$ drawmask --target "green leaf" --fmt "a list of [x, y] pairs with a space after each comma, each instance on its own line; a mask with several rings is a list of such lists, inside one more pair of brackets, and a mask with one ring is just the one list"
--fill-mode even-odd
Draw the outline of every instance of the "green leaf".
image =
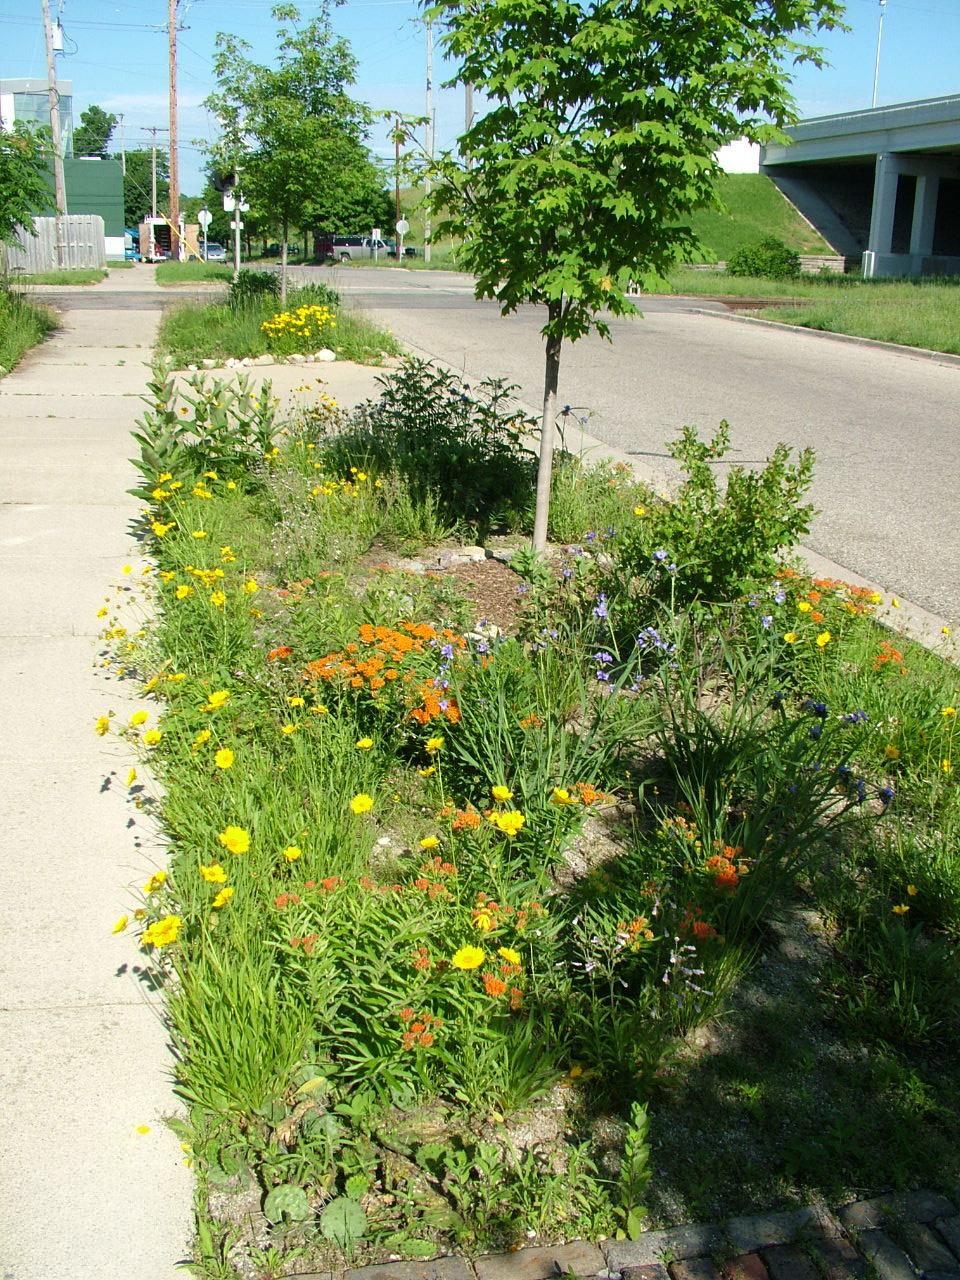
[[310, 1215], [309, 1201], [305, 1189], [291, 1184], [281, 1184], [270, 1191], [264, 1200], [263, 1211], [268, 1220], [277, 1224], [285, 1217], [295, 1222], [305, 1221]]
[[349, 1249], [355, 1241], [363, 1237], [367, 1228], [367, 1217], [358, 1202], [345, 1196], [339, 1196], [326, 1205], [320, 1216], [320, 1228], [324, 1237], [345, 1250]]
[[426, 1259], [434, 1257], [437, 1252], [437, 1244], [431, 1241], [412, 1238], [404, 1241], [398, 1245], [398, 1250], [404, 1257], [412, 1259]]

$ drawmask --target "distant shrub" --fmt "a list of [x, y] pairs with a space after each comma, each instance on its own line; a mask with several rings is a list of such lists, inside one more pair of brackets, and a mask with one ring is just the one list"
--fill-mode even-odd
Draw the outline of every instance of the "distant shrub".
[[242, 270], [235, 281], [231, 283], [228, 296], [230, 306], [236, 309], [243, 307], [267, 297], [278, 297], [280, 283], [278, 275], [273, 272], [248, 270]]
[[299, 306], [318, 306], [327, 308], [335, 311], [339, 309], [341, 302], [340, 294], [334, 289], [322, 283], [307, 283], [292, 290], [288, 299], [288, 304], [291, 308]]
[[776, 237], [765, 237], [753, 243], [742, 246], [733, 253], [727, 263], [727, 273], [734, 276], [774, 279], [784, 279], [800, 276], [800, 256]]

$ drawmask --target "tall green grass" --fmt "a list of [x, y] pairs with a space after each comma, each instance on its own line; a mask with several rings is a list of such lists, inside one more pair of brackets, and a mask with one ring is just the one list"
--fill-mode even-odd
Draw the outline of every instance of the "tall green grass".
[[19, 285], [88, 285], [98, 283], [107, 277], [107, 270], [103, 268], [78, 268], [72, 269], [56, 270], [30, 274], [17, 274], [14, 278], [15, 283]]
[[177, 261], [166, 261], [158, 264], [156, 271], [157, 284], [168, 285], [191, 282], [214, 281], [229, 281], [233, 276], [232, 268], [224, 263], [192, 261], [181, 262]]
[[26, 299], [22, 295], [0, 286], [0, 376], [12, 370], [26, 351], [40, 342], [47, 335], [58, 327], [57, 320], [53, 312]]

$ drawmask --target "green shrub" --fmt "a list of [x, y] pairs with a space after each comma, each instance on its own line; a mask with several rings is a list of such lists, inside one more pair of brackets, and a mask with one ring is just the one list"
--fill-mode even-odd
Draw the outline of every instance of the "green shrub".
[[383, 390], [380, 399], [360, 408], [344, 431], [328, 440], [317, 455], [329, 473], [349, 478], [352, 466], [383, 478], [395, 473], [404, 482], [414, 502], [425, 504], [432, 497], [440, 522], [483, 530], [502, 520], [515, 525], [526, 518], [531, 500], [536, 461], [521, 438], [531, 422], [509, 404], [512, 388], [495, 379], [484, 380], [474, 394], [460, 378], [423, 360], [408, 358], [394, 374], [380, 380]]
[[751, 276], [770, 279], [785, 279], [800, 276], [800, 256], [776, 237], [764, 237], [757, 241], [741, 247], [732, 254], [727, 264], [727, 273], [736, 276]]
[[277, 297], [279, 293], [279, 276], [273, 272], [248, 270], [241, 270], [236, 280], [231, 282], [228, 298], [230, 306], [236, 308], [248, 306], [252, 301], [259, 301], [267, 297]]
[[814, 456], [811, 449], [802, 450], [793, 464], [788, 446], [779, 443], [760, 471], [747, 471], [737, 466], [730, 469], [725, 490], [718, 483], [715, 464], [730, 451], [730, 425], [724, 420], [709, 443], [701, 440], [695, 428], [683, 427], [680, 438], [668, 446], [669, 454], [682, 466], [686, 479], [673, 499], [638, 508], [633, 524], [616, 542], [617, 552], [613, 587], [629, 601], [639, 590], [679, 606], [699, 598], [713, 602], [736, 600], [755, 581], [776, 575], [779, 556], [808, 531], [814, 508], [802, 500], [812, 481]]
[[341, 296], [336, 290], [323, 283], [310, 283], [300, 286], [290, 293], [288, 300], [288, 308], [292, 309], [300, 306], [319, 306], [337, 310], [341, 305]]

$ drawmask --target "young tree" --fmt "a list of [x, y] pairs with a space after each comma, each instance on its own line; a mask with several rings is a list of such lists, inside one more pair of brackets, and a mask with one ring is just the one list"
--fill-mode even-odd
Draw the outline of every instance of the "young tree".
[[[134, 227], [145, 217], [151, 213], [152, 155], [151, 149], [134, 149], [126, 152], [126, 168], [123, 180], [124, 208], [124, 220], [126, 226]], [[166, 149], [158, 149], [156, 158], [157, 174], [157, 209], [167, 208], [169, 192], [169, 167]]]
[[97, 105], [93, 105], [81, 113], [79, 126], [75, 130], [73, 136], [73, 152], [75, 157], [98, 157], [105, 158], [112, 133], [117, 121], [117, 116], [106, 112]]
[[33, 130], [18, 122], [11, 133], [0, 131], [0, 245], [12, 243], [22, 227], [34, 234], [33, 217], [51, 210], [53, 203], [49, 174], [49, 137], [39, 130]]
[[372, 116], [368, 108], [350, 99], [346, 89], [354, 83], [357, 63], [346, 41], [334, 35], [329, 13], [329, 0], [322, 0], [318, 15], [301, 28], [297, 9], [283, 4], [272, 9], [278, 25], [278, 58], [276, 67], [261, 66], [248, 59], [249, 46], [237, 37], [221, 34], [217, 36], [214, 70], [218, 88], [207, 102], [221, 122], [225, 142], [218, 150], [218, 162], [243, 170], [243, 192], [263, 217], [279, 229], [281, 248], [281, 300], [286, 302], [288, 241], [292, 226], [314, 225], [324, 217], [324, 202], [345, 178], [344, 161], [354, 165]]
[[461, 263], [476, 274], [476, 296], [496, 298], [504, 315], [531, 301], [545, 307], [545, 374], [534, 548], [545, 546], [562, 342], [594, 332], [610, 337], [604, 316], [634, 312], [627, 289], [645, 273], [666, 271], [683, 253], [697, 251], [696, 237], [684, 221], [693, 209], [715, 202], [716, 149], [735, 138], [770, 141], [793, 116], [786, 63], [819, 60], [821, 52], [808, 42], [812, 31], [839, 25], [840, 0], [482, 0], [438, 0], [430, 14], [445, 25], [444, 46], [460, 66], [451, 84], [470, 83], [490, 107], [460, 139], [460, 155], [445, 154], [436, 166], [431, 206], [443, 219], [439, 231], [462, 237]]

